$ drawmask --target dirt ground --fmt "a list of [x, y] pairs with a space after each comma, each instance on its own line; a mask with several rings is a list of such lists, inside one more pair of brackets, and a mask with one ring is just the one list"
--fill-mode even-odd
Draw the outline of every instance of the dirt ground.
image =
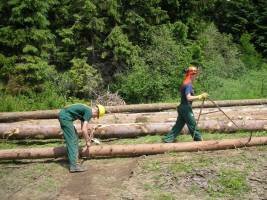
[[57, 199], [63, 200], [68, 199], [90, 200], [103, 199], [101, 200], [119, 198], [119, 194], [122, 192], [121, 187], [122, 183], [129, 180], [135, 168], [137, 163], [137, 159], [133, 158], [134, 159], [116, 159], [96, 160], [84, 162], [83, 165], [87, 167], [89, 170], [83, 173], [70, 174], [70, 181], [65, 185], [61, 189], [57, 197]]
[[98, 159], [86, 160], [83, 164], [89, 169], [85, 172], [72, 174], [68, 172], [66, 160], [49, 160], [6, 162], [0, 163], [0, 193], [1, 199], [42, 199], [75, 200], [147, 200], [153, 199], [158, 200], [185, 199], [251, 199], [260, 200], [267, 199], [267, 146], [207, 152], [170, 153], [161, 155], [134, 157], [136, 158], [120, 158]]

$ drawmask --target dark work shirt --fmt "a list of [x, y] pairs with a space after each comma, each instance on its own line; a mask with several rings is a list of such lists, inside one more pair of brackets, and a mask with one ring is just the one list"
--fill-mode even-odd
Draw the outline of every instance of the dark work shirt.
[[68, 106], [61, 110], [59, 114], [59, 118], [64, 120], [68, 120], [73, 121], [78, 119], [82, 121], [88, 121], [91, 119], [92, 115], [92, 110], [89, 106], [82, 104], [75, 104]]
[[192, 101], [188, 101], [186, 97], [189, 93], [190, 94], [193, 96], [194, 95], [194, 91], [191, 83], [189, 84], [182, 85], [180, 92], [181, 92], [181, 104], [186, 105], [192, 105]]

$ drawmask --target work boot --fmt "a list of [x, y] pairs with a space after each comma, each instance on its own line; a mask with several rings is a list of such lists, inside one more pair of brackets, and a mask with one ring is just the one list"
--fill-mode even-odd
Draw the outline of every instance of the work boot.
[[177, 139], [172, 140], [168, 140], [164, 138], [162, 140], [163, 143], [176, 143], [177, 141]]
[[73, 173], [78, 172], [82, 172], [87, 171], [87, 168], [84, 167], [80, 165], [75, 165], [77, 166], [71, 166], [70, 168], [70, 172]]

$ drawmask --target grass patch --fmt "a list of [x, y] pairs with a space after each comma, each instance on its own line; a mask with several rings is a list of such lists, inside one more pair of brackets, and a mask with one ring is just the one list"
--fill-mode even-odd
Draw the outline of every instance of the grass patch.
[[[163, 141], [161, 140], [163, 136], [158, 135], [154, 135], [152, 136], [148, 135], [146, 136], [135, 138], [131, 138], [115, 140], [107, 143], [110, 144], [143, 144], [160, 143]], [[251, 132], [246, 132], [226, 133], [210, 133], [204, 132], [203, 135], [204, 140], [214, 140], [229, 139], [244, 138], [249, 137], [250, 133]], [[186, 135], [181, 135], [177, 137], [178, 142], [191, 142], [193, 141], [191, 136], [188, 134]], [[252, 137], [256, 137], [267, 136], [267, 131], [261, 131], [257, 132], [253, 132]], [[102, 141], [105, 142], [105, 140]]]
[[152, 162], [147, 162], [143, 165], [143, 169], [147, 170], [148, 171], [160, 171], [161, 169], [162, 163], [159, 161], [150, 161]]
[[246, 181], [246, 179], [247, 173], [236, 170], [229, 170], [223, 169], [225, 170], [221, 170], [217, 178], [214, 179], [209, 182], [209, 185], [208, 192], [211, 196], [215, 198], [224, 197], [239, 197], [243, 194], [249, 191], [249, 187]]
[[163, 192], [154, 192], [154, 193], [151, 197], [151, 198], [148, 199], [161, 200], [175, 200], [176, 198], [169, 193]]
[[175, 164], [171, 164], [170, 167], [169, 166], [171, 172], [178, 173], [188, 173], [192, 171], [193, 169], [193, 167], [191, 163], [173, 163]]
[[[63, 146], [64, 144], [64, 140], [62, 139], [36, 139], [14, 140], [9, 140], [4, 139], [0, 140], [0, 149], [5, 149], [24, 148], [47, 147], [52, 147]], [[110, 140], [102, 140], [102, 144], [112, 145], [113, 144], [145, 144], [162, 143], [162, 140], [161, 140], [163, 136], [158, 135], [154, 135], [152, 136], [148, 135], [146, 136], [135, 138], [120, 139]], [[248, 132], [238, 132], [236, 133], [231, 133], [233, 134], [225, 133], [203, 133], [203, 136], [204, 140], [217, 140], [226, 139], [245, 138], [249, 137], [250, 133]], [[181, 136], [177, 137], [178, 143], [181, 142], [191, 142], [193, 141], [191, 136], [189, 135], [179, 135]], [[262, 131], [260, 132], [253, 132], [252, 138], [253, 137], [267, 136], [267, 131]], [[80, 138], [80, 142], [79, 144], [80, 146], [84, 146], [85, 144], [84, 140]], [[176, 155], [175, 153], [171, 152], [167, 153], [170, 155]]]
[[27, 148], [44, 147], [55, 147], [64, 145], [64, 140], [62, 139], [56, 139], [38, 140], [34, 139], [34, 140], [27, 139], [25, 140], [1, 140], [0, 143], [0, 149], [6, 149], [23, 148]]
[[39, 199], [41, 195], [44, 199], [48, 199], [55, 195], [59, 187], [64, 183], [63, 181], [66, 176], [65, 169], [58, 163], [54, 162], [48, 163], [43, 163], [41, 160], [39, 163], [25, 162], [23, 164], [11, 163], [0, 163], [0, 182], [3, 184], [0, 184], [1, 189], [0, 194], [3, 199], [16, 198], [16, 194], [25, 195], [31, 195], [31, 199]]

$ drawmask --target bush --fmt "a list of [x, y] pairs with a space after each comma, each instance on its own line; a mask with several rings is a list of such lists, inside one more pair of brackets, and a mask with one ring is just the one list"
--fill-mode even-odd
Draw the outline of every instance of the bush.
[[239, 51], [238, 47], [232, 40], [230, 35], [221, 34], [213, 24], [210, 24], [207, 28], [203, 33], [199, 35], [198, 41], [200, 45], [202, 53], [201, 62], [202, 66], [201, 71], [199, 78], [199, 85], [196, 86], [200, 89], [198, 90], [206, 91], [210, 93], [212, 90], [216, 90], [223, 87], [223, 83], [222, 83], [224, 79], [230, 80], [231, 79], [236, 79], [247, 71], [245, 66], [240, 57], [241, 52]]
[[1, 100], [0, 112], [22, 111], [33, 110], [54, 109], [63, 107], [67, 102], [65, 100], [62, 96], [59, 96], [52, 85], [46, 85], [46, 89], [41, 93], [30, 93], [22, 95], [23, 94], [13, 96], [4, 92], [0, 94], [0, 102]]
[[[164, 101], [165, 99], [176, 98], [182, 78], [182, 72], [185, 67], [188, 66], [192, 59], [191, 45], [185, 46], [177, 40], [176, 36], [173, 32], [173, 25], [156, 26], [151, 28], [148, 35], [149, 44], [146, 48], [142, 50], [143, 54], [136, 58], [132, 69], [127, 73], [122, 73], [117, 76], [117, 82], [112, 89], [118, 90], [120, 94], [126, 101], [131, 103]], [[175, 28], [177, 29], [178, 25], [176, 24]], [[181, 27], [185, 30], [184, 26]]]
[[251, 37], [250, 34], [243, 34], [240, 39], [240, 48], [242, 52], [241, 58], [246, 67], [246, 68], [251, 69], [259, 69], [261, 68], [263, 63], [262, 64], [262, 59], [260, 55], [255, 49], [254, 45], [249, 41], [251, 41]]
[[87, 98], [91, 97], [96, 93], [94, 92], [100, 88], [101, 88], [102, 80], [101, 76], [98, 72], [98, 71], [88, 64], [87, 64], [85, 59], [80, 59], [76, 58], [71, 61], [72, 65], [71, 69], [67, 72], [67, 76], [69, 76], [71, 82], [69, 86], [70, 86], [70, 93], [74, 96], [82, 98]]

